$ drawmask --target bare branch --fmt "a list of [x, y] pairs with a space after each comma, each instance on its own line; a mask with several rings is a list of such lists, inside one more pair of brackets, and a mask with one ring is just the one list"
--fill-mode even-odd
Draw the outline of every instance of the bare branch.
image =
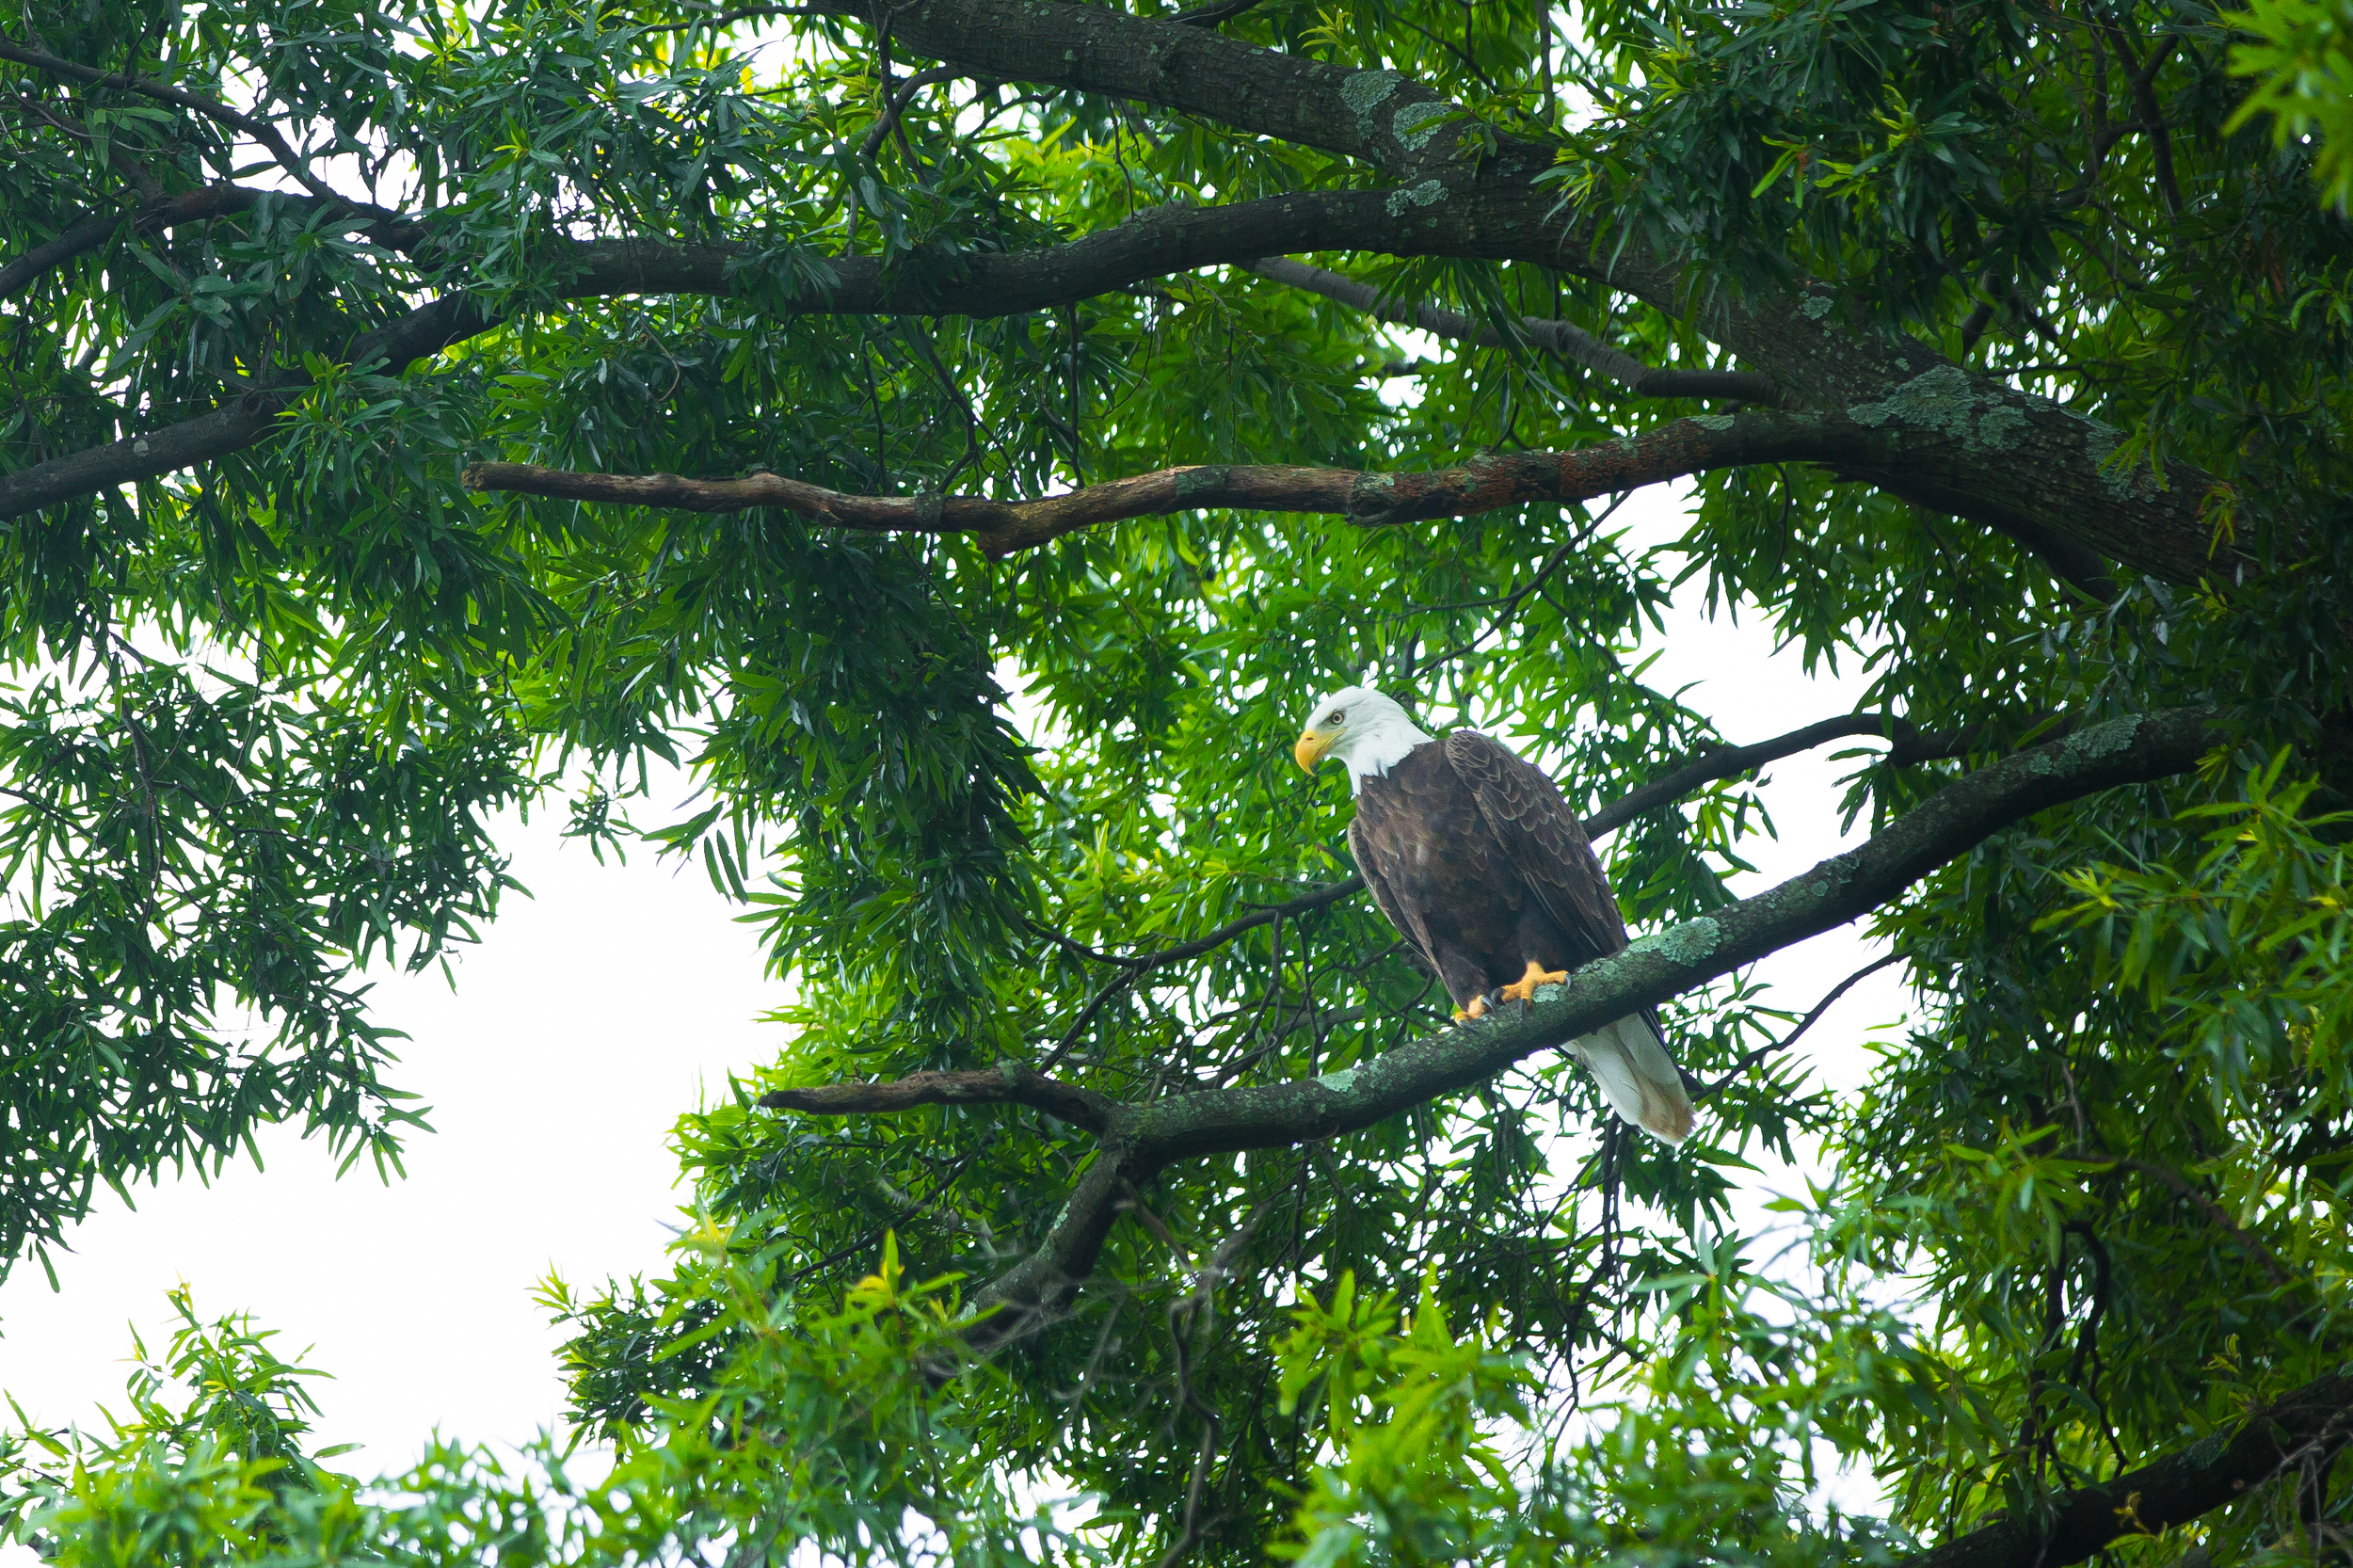
[[[1724, 397], [1769, 404], [1777, 398], [1776, 389], [1769, 377], [1737, 371], [1668, 369], [1649, 366], [1605, 344], [1567, 321], [1523, 315], [1518, 323], [1529, 340], [1563, 359], [1601, 374], [1643, 397]], [[1492, 327], [1433, 305], [1398, 300], [1342, 274], [1284, 258], [1267, 258], [1245, 264], [1252, 273], [1352, 306], [1384, 319], [1459, 341], [1493, 346], [1503, 340]]]
[[1007, 1063], [986, 1070], [921, 1072], [892, 1082], [835, 1084], [809, 1088], [776, 1090], [761, 1096], [759, 1105], [823, 1115], [893, 1112], [934, 1104], [1018, 1103], [1100, 1134], [1108, 1125], [1112, 1102], [1098, 1093], [1047, 1078], [1018, 1064]]
[[1001, 557], [1101, 523], [1187, 511], [1215, 509], [1336, 515], [1357, 526], [1390, 526], [1440, 518], [1464, 517], [1534, 503], [1572, 503], [1727, 466], [1796, 460], [1885, 460], [1881, 438], [1848, 421], [1807, 414], [1762, 411], [1674, 422], [1632, 439], [1575, 452], [1493, 454], [1447, 470], [1388, 473], [1270, 465], [1222, 465], [1172, 469], [1090, 486], [1061, 495], [1012, 503], [972, 496], [856, 497], [769, 472], [725, 480], [582, 472], [512, 463], [477, 463], [466, 469], [462, 482], [472, 489], [713, 512], [773, 506], [855, 530], [972, 536], [988, 556]]
[[1852, 987], [1870, 975], [1902, 960], [1900, 953], [1889, 953], [1857, 969], [1840, 982], [1785, 1036], [1746, 1052], [1733, 1067], [1717, 1080], [1689, 1094], [1695, 1104], [1717, 1095], [1760, 1060], [1790, 1048]]
[[1922, 731], [1909, 720], [1894, 714], [1860, 713], [1835, 716], [1760, 743], [1720, 748], [1690, 760], [1598, 810], [1585, 824], [1589, 838], [1609, 833], [1641, 814], [1680, 799], [1703, 784], [1731, 777], [1839, 738], [1886, 739], [1895, 744], [1882, 760], [1895, 767], [1963, 756], [1979, 743], [1987, 727], [1980, 725], [1946, 731]]
[[1135, 968], [1148, 968], [1185, 961], [1213, 951], [1250, 930], [1281, 920], [1289, 919], [1337, 903], [1362, 890], [1365, 885], [1361, 877], [1354, 876], [1305, 892], [1283, 903], [1260, 908], [1216, 928], [1203, 936], [1174, 946], [1131, 958], [1114, 958], [1110, 961]]

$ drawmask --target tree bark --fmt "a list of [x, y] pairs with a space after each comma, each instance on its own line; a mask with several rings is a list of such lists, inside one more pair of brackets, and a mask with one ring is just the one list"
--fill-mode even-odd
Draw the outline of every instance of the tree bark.
[[2353, 1375], [2336, 1371], [2277, 1399], [2234, 1426], [2219, 1430], [2188, 1448], [2095, 1486], [2069, 1491], [2053, 1500], [2044, 1523], [2004, 1519], [1901, 1562], [1898, 1568], [2068, 1568], [2124, 1536], [2157, 1533], [2221, 1507], [2297, 1464], [2301, 1454], [2332, 1451], [2353, 1434]]

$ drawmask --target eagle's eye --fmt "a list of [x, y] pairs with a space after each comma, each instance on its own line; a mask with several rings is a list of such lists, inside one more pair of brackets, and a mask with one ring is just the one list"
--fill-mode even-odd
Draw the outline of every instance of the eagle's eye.
[[1346, 713], [1344, 710], [1335, 710], [1327, 717], [1326, 724], [1332, 727], [1337, 727], [1343, 725], [1346, 720]]

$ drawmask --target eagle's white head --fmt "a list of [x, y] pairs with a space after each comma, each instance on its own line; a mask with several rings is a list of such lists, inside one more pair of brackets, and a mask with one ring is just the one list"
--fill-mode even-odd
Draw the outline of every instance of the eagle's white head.
[[1353, 685], [1318, 701], [1293, 752], [1300, 768], [1312, 773], [1326, 757], [1341, 761], [1349, 773], [1353, 793], [1358, 791], [1365, 776], [1381, 776], [1416, 747], [1433, 739], [1417, 727], [1400, 705], [1377, 690]]

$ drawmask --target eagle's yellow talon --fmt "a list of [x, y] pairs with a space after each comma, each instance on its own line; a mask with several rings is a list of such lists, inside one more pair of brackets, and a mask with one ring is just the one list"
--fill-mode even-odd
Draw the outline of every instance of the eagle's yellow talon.
[[1533, 990], [1540, 985], [1564, 983], [1568, 978], [1567, 971], [1545, 971], [1535, 961], [1529, 961], [1523, 979], [1501, 987], [1500, 995], [1505, 999], [1526, 1002], [1532, 1000]]
[[1465, 1008], [1456, 1010], [1455, 1018], [1458, 1023], [1479, 1019], [1488, 1012], [1488, 1005], [1485, 996], [1474, 996]]

